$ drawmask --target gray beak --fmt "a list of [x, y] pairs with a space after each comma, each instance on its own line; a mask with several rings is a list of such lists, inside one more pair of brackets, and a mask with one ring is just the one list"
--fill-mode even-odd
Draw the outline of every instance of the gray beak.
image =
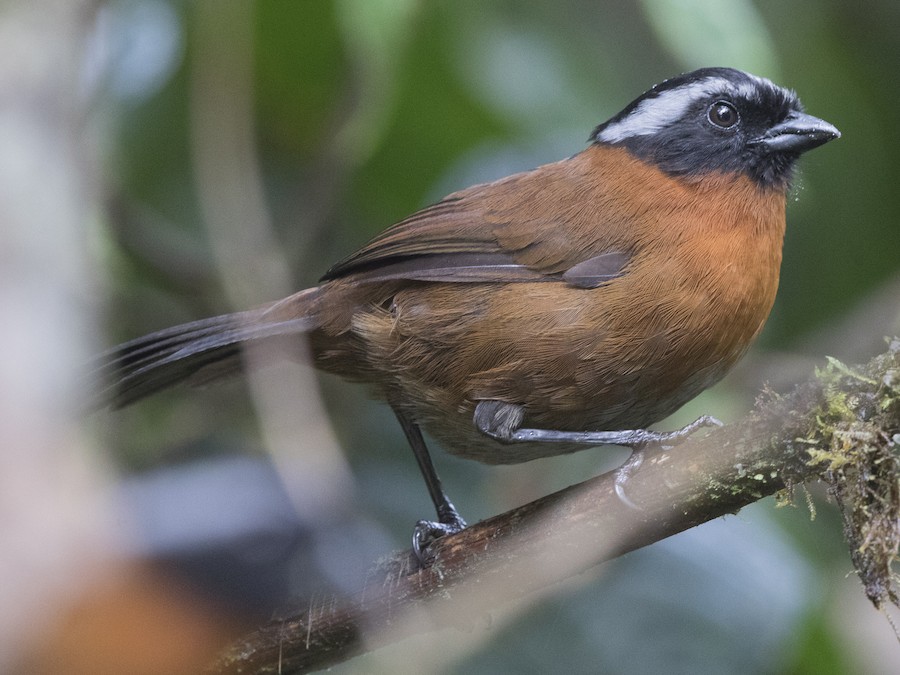
[[782, 122], [772, 127], [762, 136], [751, 142], [755, 145], [762, 145], [772, 152], [782, 152], [799, 154], [812, 149], [841, 136], [839, 130], [828, 122], [804, 113], [793, 112]]

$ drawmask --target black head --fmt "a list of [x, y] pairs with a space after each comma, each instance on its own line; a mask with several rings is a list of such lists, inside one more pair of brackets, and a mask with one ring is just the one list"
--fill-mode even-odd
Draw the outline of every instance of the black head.
[[596, 143], [623, 146], [642, 159], [653, 163], [668, 173], [681, 176], [697, 176], [713, 172], [733, 172], [745, 174], [762, 186], [788, 188], [795, 162], [802, 153], [840, 136], [840, 132], [829, 123], [804, 113], [802, 105], [794, 92], [778, 86], [768, 80], [732, 68], [704, 68], [665, 81], [655, 86], [631, 103], [621, 112], [595, 129], [592, 138]]

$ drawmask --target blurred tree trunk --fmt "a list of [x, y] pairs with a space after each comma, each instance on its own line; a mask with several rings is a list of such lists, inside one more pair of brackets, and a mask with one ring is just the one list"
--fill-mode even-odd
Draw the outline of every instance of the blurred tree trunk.
[[123, 560], [117, 535], [124, 515], [110, 497], [110, 472], [84, 423], [85, 375], [81, 370], [95, 348], [90, 338], [101, 293], [90, 265], [89, 244], [102, 208], [98, 174], [97, 118], [90, 118], [91, 94], [104, 64], [86, 57], [104, 38], [96, 20], [100, 4], [92, 0], [32, 0], [0, 3], [0, 215], [0, 319], [0, 548], [0, 671], [39, 674], [145, 673], [154, 675], [196, 672], [241, 628], [231, 618], [149, 564]]

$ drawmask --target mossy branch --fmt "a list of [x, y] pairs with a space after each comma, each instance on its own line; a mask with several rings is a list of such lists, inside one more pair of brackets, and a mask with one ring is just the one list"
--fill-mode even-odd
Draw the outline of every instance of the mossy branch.
[[411, 635], [450, 626], [468, 627], [478, 622], [485, 613], [509, 601], [536, 592], [602, 562], [731, 512], [780, 490], [789, 497], [795, 485], [822, 478], [842, 510], [849, 551], [869, 598], [879, 607], [898, 600], [890, 567], [897, 557], [900, 504], [900, 340], [894, 339], [885, 353], [853, 369], [832, 359], [808, 381], [784, 396], [765, 391], [745, 420], [691, 440], [676, 448], [652, 453], [618, 491], [612, 474], [594, 478], [489, 519], [434, 544], [435, 562], [420, 570], [408, 551], [376, 564], [352, 596], [315, 598], [304, 613], [267, 624], [234, 644], [209, 671], [217, 673], [303, 673], [323, 668]]

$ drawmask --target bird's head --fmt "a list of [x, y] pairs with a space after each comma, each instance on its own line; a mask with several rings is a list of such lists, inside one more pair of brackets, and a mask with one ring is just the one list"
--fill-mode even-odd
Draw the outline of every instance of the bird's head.
[[762, 187], [785, 189], [789, 187], [795, 163], [802, 153], [841, 136], [832, 124], [805, 113], [796, 94], [765, 79], [731, 68], [704, 68], [666, 80], [647, 91], [614, 117], [596, 128], [591, 138], [595, 143], [624, 147], [641, 159], [652, 163], [669, 174], [688, 177], [696, 177], [715, 172], [744, 173]]

